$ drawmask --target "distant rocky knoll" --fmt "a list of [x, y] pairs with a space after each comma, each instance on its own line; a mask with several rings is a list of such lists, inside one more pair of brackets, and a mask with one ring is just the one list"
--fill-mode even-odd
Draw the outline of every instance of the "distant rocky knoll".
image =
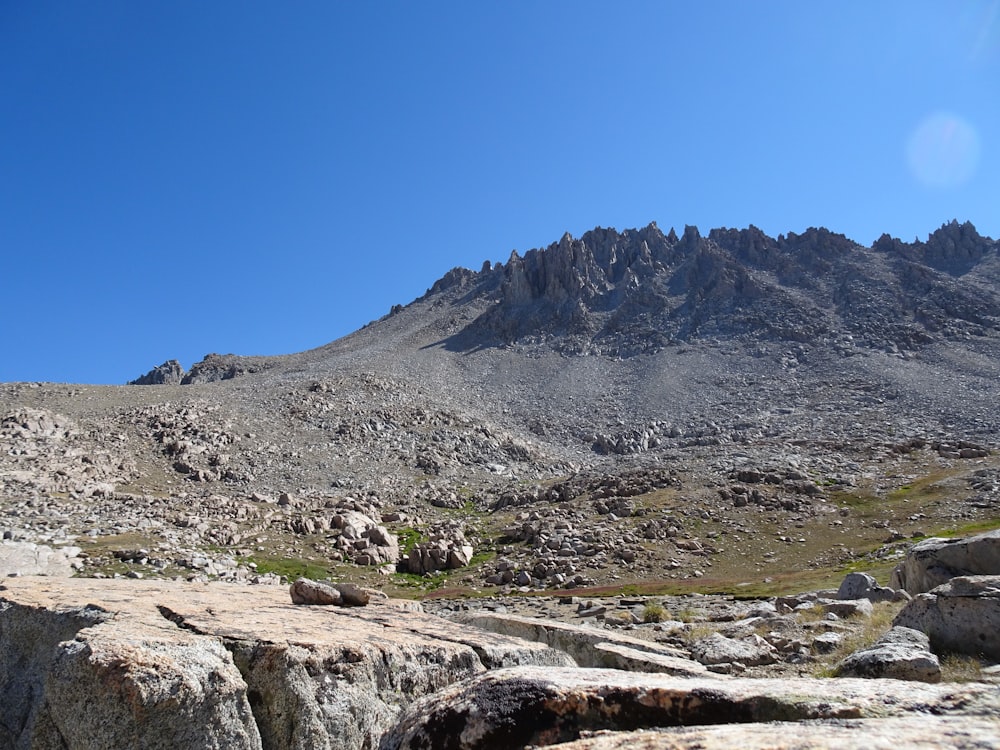
[[269, 365], [267, 358], [242, 356], [230, 354], [222, 355], [212, 353], [205, 356], [201, 361], [194, 364], [186, 374], [177, 360], [169, 360], [154, 368], [144, 375], [128, 383], [128, 385], [169, 385], [205, 383], [227, 380], [244, 375], [260, 372], [267, 369]]

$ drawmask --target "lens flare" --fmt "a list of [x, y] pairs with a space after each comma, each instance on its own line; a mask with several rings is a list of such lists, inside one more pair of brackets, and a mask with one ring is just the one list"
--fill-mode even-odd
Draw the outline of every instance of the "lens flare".
[[938, 112], [925, 117], [914, 130], [907, 143], [907, 159], [914, 177], [926, 187], [946, 189], [959, 187], [972, 179], [978, 165], [980, 153], [980, 140], [975, 128], [959, 116], [950, 113]]

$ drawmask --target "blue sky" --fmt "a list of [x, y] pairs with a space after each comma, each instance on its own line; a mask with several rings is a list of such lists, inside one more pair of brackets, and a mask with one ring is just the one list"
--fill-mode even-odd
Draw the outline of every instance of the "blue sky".
[[954, 218], [972, 221], [983, 234], [1000, 237], [1000, 0], [846, 2], [464, 2], [46, 2], [0, 2], [0, 379], [122, 384], [171, 357], [188, 367], [207, 353], [280, 354], [323, 345], [415, 298], [454, 265], [474, 268], [599, 226], [758, 226], [772, 235], [822, 225], [868, 245], [884, 231], [910, 241]]

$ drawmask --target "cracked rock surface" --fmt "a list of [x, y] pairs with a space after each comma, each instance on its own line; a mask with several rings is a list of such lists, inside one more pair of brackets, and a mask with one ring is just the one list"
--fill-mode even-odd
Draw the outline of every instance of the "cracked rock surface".
[[[382, 750], [411, 750], [434, 747], [443, 750], [485, 750], [536, 745], [551, 745], [578, 739], [583, 732], [717, 724], [743, 725], [751, 723], [852, 719], [877, 720], [911, 714], [959, 715], [970, 718], [983, 730], [973, 738], [988, 743], [1000, 736], [1000, 724], [996, 721], [1000, 692], [985, 685], [928, 685], [889, 680], [732, 679], [688, 678], [596, 669], [542, 669], [527, 667], [493, 671], [454, 685], [412, 705], [382, 744]], [[866, 738], [855, 731], [854, 746], [867, 746]], [[697, 747], [701, 745], [663, 744], [663, 747]]]
[[460, 626], [387, 601], [362, 608], [294, 607], [284, 588], [160, 582], [40, 578], [9, 579], [0, 590], [0, 704], [5, 707], [0, 725], [0, 747], [33, 748], [351, 748], [374, 747], [402, 708], [419, 697], [490, 668], [522, 664], [569, 665], [573, 660], [544, 646]]

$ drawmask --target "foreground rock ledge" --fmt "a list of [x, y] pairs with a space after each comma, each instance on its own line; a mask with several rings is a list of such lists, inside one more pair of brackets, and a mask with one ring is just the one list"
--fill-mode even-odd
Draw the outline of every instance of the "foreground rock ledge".
[[[382, 744], [382, 750], [499, 750], [574, 741], [584, 732], [702, 725], [859, 719], [870, 720], [852, 728], [853, 740], [843, 740], [842, 746], [865, 747], [882, 720], [893, 717], [950, 716], [957, 727], [968, 719], [968, 731], [977, 743], [968, 747], [994, 747], [1000, 740], [1000, 690], [983, 684], [918, 684], [893, 680], [837, 679], [737, 679], [691, 678], [601, 669], [541, 669], [526, 667], [493, 671], [454, 685], [412, 704]], [[646, 747], [735, 747], [743, 744], [685, 744], [664, 735]], [[739, 737], [740, 727], [731, 729], [729, 737]], [[626, 747], [625, 743], [605, 747]]]
[[386, 602], [353, 609], [293, 606], [286, 588], [143, 581], [29, 578], [8, 579], [0, 588], [0, 748], [227, 748], [374, 748], [405, 706], [415, 699], [491, 668], [523, 664], [572, 665], [570, 657], [544, 646], [464, 627], [412, 610], [410, 603]]
[[[871, 746], [872, 735], [897, 737], [904, 746], [1000, 747], [1000, 689], [985, 685], [925, 685], [886, 680], [763, 680], [690, 677], [577, 667], [568, 655], [543, 645], [425, 615], [409, 602], [384, 601], [353, 609], [293, 606], [284, 587], [80, 579], [18, 578], [0, 585], [0, 748], [83, 750], [102, 748], [275, 748], [470, 748], [508, 748], [578, 741], [581, 747], [830, 747]], [[610, 644], [633, 652], [630, 663], [655, 663], [677, 657]], [[788, 738], [806, 737], [796, 745], [765, 742], [765, 733], [787, 725]], [[555, 633], [585, 656], [576, 632]], [[585, 733], [607, 729], [614, 733], [589, 739]], [[921, 739], [936, 731], [939, 742], [931, 746]], [[663, 730], [630, 737], [638, 729]]]
[[946, 748], [977, 750], [996, 747], [1000, 737], [997, 721], [973, 717], [944, 717], [921, 715], [902, 718], [815, 721], [690, 727], [660, 730], [643, 730], [631, 732], [600, 732], [591, 737], [558, 745], [559, 750], [727, 750], [882, 750], [939, 750]]

